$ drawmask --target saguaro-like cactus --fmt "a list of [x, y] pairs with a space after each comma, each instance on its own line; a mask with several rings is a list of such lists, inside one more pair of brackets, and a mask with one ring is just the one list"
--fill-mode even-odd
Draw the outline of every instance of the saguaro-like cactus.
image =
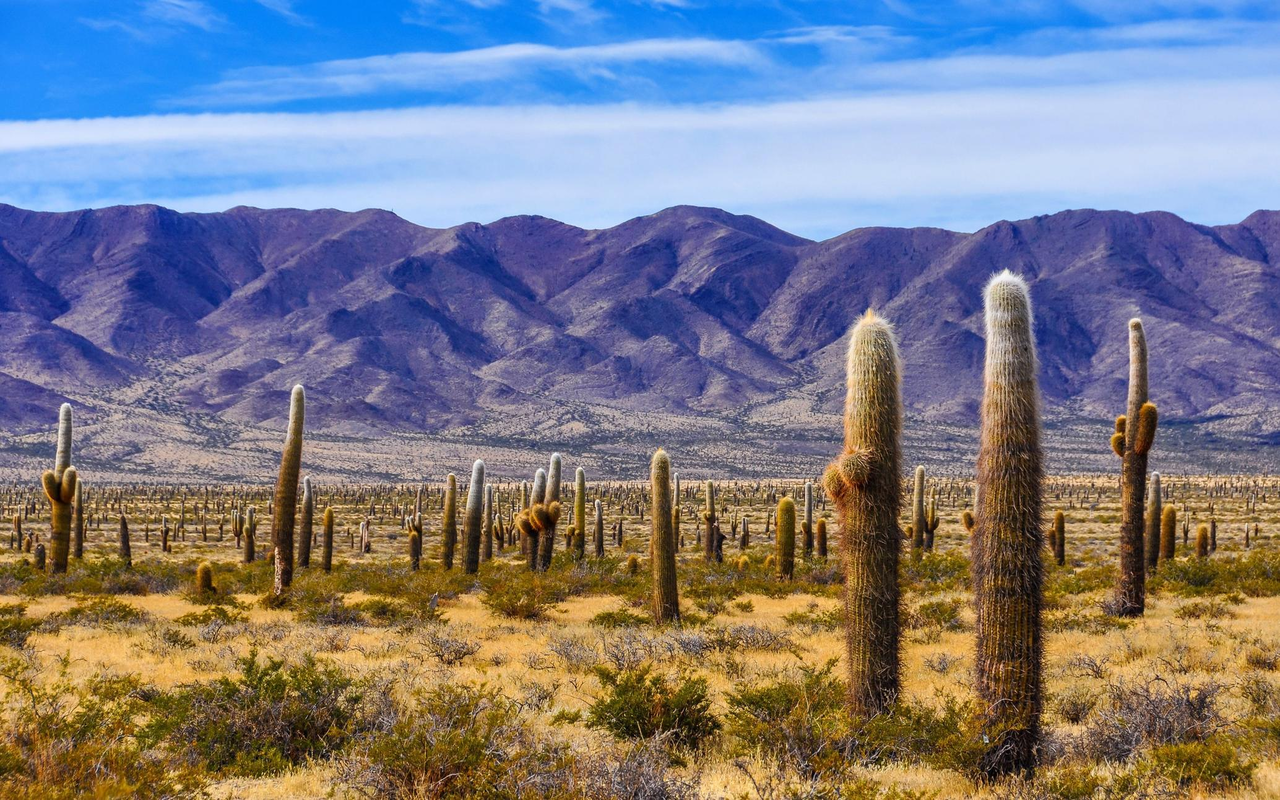
[[213, 582], [213, 567], [210, 562], [204, 561], [197, 568], [195, 578], [195, 592], [198, 597], [207, 597], [217, 592]]
[[326, 507], [323, 519], [322, 548], [322, 568], [324, 572], [329, 573], [332, 569], [332, 561], [334, 530], [334, 515], [332, 507]]
[[971, 552], [976, 613], [976, 690], [985, 708], [984, 730], [986, 746], [979, 762], [980, 771], [989, 777], [1032, 772], [1037, 760], [1042, 704], [1042, 464], [1036, 358], [1029, 293], [1024, 280], [1006, 271], [992, 278], [985, 291], [986, 354], [977, 476], [981, 494]]
[[251, 506], [247, 509], [245, 520], [244, 539], [243, 560], [246, 564], [254, 562], [256, 557], [256, 531], [257, 527], [256, 512], [256, 507]]
[[777, 574], [780, 580], [792, 580], [794, 573], [796, 526], [796, 511], [795, 502], [789, 497], [783, 497], [779, 502], [777, 508], [777, 540], [776, 544], [777, 554]]
[[128, 527], [127, 519], [124, 513], [119, 514], [119, 531], [118, 536], [119, 552], [119, 556], [126, 566], [132, 566], [131, 549], [131, 545]]
[[1053, 549], [1055, 561], [1060, 567], [1065, 564], [1065, 515], [1061, 510], [1055, 511], [1053, 533]]
[[594, 527], [593, 525], [595, 558], [603, 558], [605, 554], [605, 535], [602, 503], [600, 499], [594, 500]]
[[314, 496], [311, 477], [307, 476], [303, 481], [303, 489], [302, 508], [299, 534], [298, 565], [303, 568], [309, 568], [314, 534]]
[[586, 478], [584, 469], [580, 467], [576, 470], [575, 479], [574, 514], [575, 535], [574, 544], [575, 558], [581, 561], [585, 556], [586, 518]]
[[1160, 550], [1159, 557], [1161, 561], [1169, 561], [1175, 559], [1177, 523], [1177, 513], [1174, 505], [1171, 503], [1163, 507], [1161, 518], [1160, 535]]
[[42, 484], [51, 506], [51, 544], [50, 573], [66, 573], [71, 544], [72, 504], [75, 498], [78, 481], [77, 471], [71, 464], [72, 432], [72, 410], [69, 403], [63, 403], [60, 411], [57, 446], [54, 469], [45, 471], [42, 476]]
[[481, 559], [486, 562], [492, 559], [493, 555], [494, 533], [494, 487], [487, 484], [485, 488], [482, 530], [481, 534], [482, 540], [482, 548]]
[[408, 544], [410, 566], [411, 570], [416, 571], [420, 568], [422, 551], [423, 531], [423, 520], [420, 512], [416, 512], [407, 521], [410, 532]]
[[1162, 498], [1159, 472], [1152, 472], [1148, 489], [1147, 507], [1145, 517], [1145, 532], [1144, 555], [1148, 572], [1154, 572], [1158, 566], [1162, 518]]
[[716, 527], [717, 521], [716, 510], [715, 487], [713, 481], [707, 480], [705, 487], [705, 508], [703, 513], [704, 531], [704, 557], [707, 562], [711, 562], [715, 559], [716, 549]]
[[654, 621], [659, 624], [678, 621], [680, 616], [677, 584], [675, 542], [672, 526], [671, 466], [669, 458], [663, 449], [659, 449], [653, 457], [651, 464], [651, 507], [652, 536], [651, 543], [653, 579], [653, 609]]
[[447, 486], [444, 501], [442, 521], [442, 539], [441, 562], [444, 570], [452, 570], [457, 538], [457, 524], [456, 520], [457, 502], [457, 480], [455, 474], [451, 473], [447, 477]]
[[72, 545], [72, 557], [78, 560], [83, 560], [84, 530], [84, 515], [83, 482], [77, 478], [73, 506]]
[[1210, 537], [1209, 526], [1205, 523], [1198, 526], [1195, 544], [1196, 556], [1199, 559], [1204, 559], [1208, 557], [1210, 550]]
[[[828, 556], [828, 543], [827, 524], [825, 518], [819, 518], [816, 523], [816, 530], [815, 534], [816, 542], [816, 551], [819, 558], [825, 560]], [[744, 527], [744, 538], [745, 534], [746, 519], [744, 519], [743, 523]]]
[[913, 559], [919, 559], [923, 553], [927, 526], [925, 503], [925, 468], [921, 465], [916, 467], [914, 474], [912, 514], [912, 537], [911, 546]]
[[292, 389], [288, 428], [274, 496], [272, 522], [272, 537], [275, 577], [273, 589], [274, 596], [278, 601], [286, 595], [292, 583], [294, 567], [294, 536], [297, 507], [297, 492], [300, 476], [305, 410], [305, 393], [302, 385], [295, 385]]
[[1144, 503], [1146, 491], [1148, 455], [1153, 442], [1157, 425], [1157, 407], [1148, 401], [1148, 359], [1144, 328], [1141, 320], [1136, 318], [1129, 321], [1130, 345], [1130, 367], [1127, 410], [1125, 415], [1117, 419], [1112, 445], [1122, 459], [1121, 529], [1119, 554], [1120, 562], [1113, 611], [1120, 616], [1141, 616], [1145, 610]]
[[815, 541], [813, 485], [811, 481], [806, 481], [804, 485], [804, 520], [802, 525], [803, 539], [803, 551], [805, 559], [811, 559], [814, 553]]
[[465, 525], [466, 543], [466, 550], [464, 558], [464, 574], [476, 574], [479, 568], [483, 521], [483, 497], [485, 482], [485, 466], [483, 460], [476, 460], [473, 464], [473, 468], [467, 496]]
[[837, 508], [846, 574], [844, 594], [846, 647], [850, 709], [855, 716], [870, 717], [889, 711], [900, 689], [900, 597], [898, 571], [902, 532], [899, 524], [901, 439], [900, 362], [895, 338], [890, 324], [869, 310], [851, 330], [847, 357], [843, 452], [824, 471], [824, 489]]

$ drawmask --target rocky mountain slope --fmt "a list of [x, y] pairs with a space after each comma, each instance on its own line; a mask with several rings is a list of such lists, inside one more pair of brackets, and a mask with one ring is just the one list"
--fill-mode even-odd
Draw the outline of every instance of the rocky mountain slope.
[[[1075, 211], [992, 225], [971, 235], [935, 229], [864, 228], [815, 243], [751, 218], [707, 208], [676, 207], [605, 230], [584, 230], [536, 216], [428, 230], [383, 211], [342, 212], [236, 208], [219, 214], [182, 214], [150, 205], [46, 214], [0, 205], [0, 426], [16, 433], [52, 425], [58, 400], [71, 397], [85, 421], [102, 425], [100, 458], [128, 463], [167, 425], [181, 425], [185, 447], [214, 449], [240, 439], [245, 429], [282, 427], [289, 386], [302, 381], [309, 391], [308, 427], [336, 437], [470, 436], [474, 441], [562, 445], [566, 439], [605, 449], [698, 431], [710, 441], [779, 436], [792, 444], [835, 419], [842, 397], [843, 334], [870, 305], [896, 324], [904, 359], [904, 397], [916, 424], [960, 431], [976, 422], [982, 355], [981, 289], [992, 272], [1007, 267], [1025, 275], [1033, 288], [1045, 410], [1055, 425], [1090, 425], [1118, 413], [1123, 403], [1129, 317], [1144, 317], [1150, 342], [1152, 391], [1166, 425], [1259, 445], [1280, 435], [1280, 252], [1280, 213], [1259, 211], [1236, 225], [1208, 227], [1165, 213]], [[816, 441], [834, 442], [838, 429], [814, 433]], [[108, 419], [127, 430], [105, 434]]]

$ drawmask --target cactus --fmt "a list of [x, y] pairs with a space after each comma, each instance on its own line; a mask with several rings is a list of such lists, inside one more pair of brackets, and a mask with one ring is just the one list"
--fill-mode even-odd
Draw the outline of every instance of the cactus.
[[560, 496], [561, 484], [561, 457], [559, 453], [552, 453], [546, 479], [545, 507], [541, 513], [535, 513], [536, 521], [541, 527], [538, 539], [538, 568], [541, 572], [549, 569], [552, 559], [556, 535], [556, 527], [561, 514]]
[[1146, 490], [1148, 454], [1154, 438], [1157, 421], [1156, 406], [1148, 401], [1147, 349], [1144, 329], [1140, 318], [1129, 321], [1130, 343], [1130, 371], [1126, 415], [1116, 421], [1116, 432], [1112, 439], [1113, 450], [1118, 450], [1122, 459], [1122, 477], [1120, 561], [1113, 611], [1119, 616], [1141, 616], [1145, 610], [1144, 501]]
[[63, 403], [60, 411], [57, 446], [54, 469], [45, 471], [42, 476], [42, 484], [51, 506], [51, 545], [50, 572], [54, 574], [66, 573], [71, 544], [72, 504], [75, 498], [78, 479], [77, 471], [71, 464], [72, 434], [72, 410], [69, 403]]
[[812, 558], [815, 546], [815, 534], [813, 508], [813, 485], [811, 481], [806, 481], [804, 485], [804, 520], [802, 525], [803, 539], [803, 550], [805, 559], [808, 560]]
[[416, 512], [413, 516], [407, 519], [407, 523], [410, 531], [408, 544], [409, 556], [411, 570], [416, 571], [420, 569], [423, 535], [423, 520], [420, 512]]
[[594, 500], [594, 545], [596, 558], [603, 558], [605, 554], [605, 542], [603, 512], [602, 503], [600, 499]]
[[457, 539], [456, 511], [457, 507], [457, 476], [450, 472], [447, 477], [447, 486], [444, 500], [442, 524], [442, 541], [441, 562], [444, 570], [452, 570]]
[[468, 489], [464, 527], [466, 539], [466, 550], [464, 556], [464, 574], [476, 574], [479, 568], [483, 521], [483, 499], [485, 483], [485, 463], [481, 460], [476, 460], [473, 464], [471, 479]]
[[1162, 515], [1162, 498], [1159, 472], [1152, 472], [1148, 492], [1147, 508], [1145, 514], [1145, 534], [1144, 551], [1145, 565], [1148, 572], [1154, 572], [1158, 564], [1161, 533]]
[[83, 481], [77, 479], [75, 490], [73, 506], [72, 537], [72, 557], [78, 560], [83, 560], [84, 534], [84, 521]]
[[703, 535], [704, 557], [707, 562], [715, 561], [716, 551], [716, 526], [717, 522], [715, 492], [714, 482], [707, 480], [705, 487], [705, 508], [703, 514], [704, 530]]
[[976, 616], [976, 690], [984, 709], [984, 744], [978, 770], [988, 778], [1034, 771], [1038, 750], [1042, 704], [1042, 496], [1042, 463], [1035, 348], [1029, 292], [1024, 280], [1006, 271], [992, 278], [986, 289], [986, 353], [977, 474], [981, 504], [977, 509], [972, 555]]
[[322, 568], [325, 573], [331, 572], [332, 568], [333, 538], [334, 540], [334, 515], [332, 507], [326, 507], [323, 519], [322, 548]]
[[305, 393], [302, 385], [294, 385], [291, 396], [288, 428], [282, 454], [282, 458], [274, 494], [272, 521], [272, 539], [275, 577], [273, 587], [273, 597], [278, 601], [288, 593], [293, 579], [295, 549], [294, 540], [297, 506], [297, 492], [300, 476], [305, 410]]
[[934, 547], [934, 543], [935, 533], [940, 524], [940, 519], [937, 513], [937, 503], [936, 498], [929, 501], [924, 521], [925, 523], [925, 533], [923, 546], [926, 552], [931, 552]]
[[34, 567], [36, 571], [44, 571], [46, 568], [46, 549], [44, 543], [38, 543], [34, 549]]
[[1053, 551], [1056, 564], [1062, 567], [1065, 563], [1065, 516], [1062, 510], [1055, 511], [1053, 530]]
[[1195, 545], [1196, 558], [1201, 559], [1205, 559], [1209, 556], [1210, 550], [1210, 537], [1209, 526], [1206, 524], [1200, 524], [1197, 530]]
[[256, 528], [257, 524], [256, 515], [256, 507], [250, 506], [247, 511], [245, 520], [243, 561], [247, 564], [255, 562], [256, 554]]
[[628, 575], [634, 576], [639, 573], [640, 566], [640, 562], [637, 556], [633, 554], [628, 556], [626, 563], [626, 570]]
[[119, 527], [118, 536], [119, 556], [126, 566], [132, 567], [131, 548], [127, 519], [124, 513], [119, 514]]
[[314, 535], [314, 495], [311, 477], [307, 476], [303, 481], [303, 494], [298, 546], [298, 567], [309, 569]]
[[738, 558], [736, 564], [736, 568], [739, 573], [744, 573], [750, 568], [750, 560], [748, 556], [744, 555]]
[[677, 583], [675, 541], [672, 525], [672, 491], [670, 477], [671, 467], [669, 458], [663, 449], [659, 449], [653, 456], [651, 464], [651, 512], [652, 534], [651, 541], [653, 580], [653, 614], [655, 623], [660, 624], [679, 621], [680, 615]]
[[195, 594], [201, 598], [206, 598], [216, 593], [216, 588], [213, 582], [213, 567], [210, 562], [204, 561], [197, 568], [195, 576]]
[[902, 533], [899, 523], [901, 502], [899, 481], [901, 437], [900, 364], [895, 336], [890, 324], [869, 310], [851, 330], [847, 357], [843, 452], [824, 471], [824, 489], [837, 508], [846, 576], [844, 593], [846, 660], [849, 676], [849, 705], [855, 717], [872, 717], [889, 711], [900, 688], [900, 597], [898, 571]]
[[925, 469], [922, 465], [916, 467], [914, 474], [912, 516], [911, 528], [912, 532], [911, 541], [912, 556], [913, 560], [918, 560], [923, 553], [927, 524], [925, 506]]
[[1171, 503], [1163, 507], [1160, 526], [1160, 546], [1159, 561], [1165, 561], [1174, 560], [1176, 548], [1177, 514], [1175, 506]]
[[[828, 556], [828, 543], [827, 524], [825, 518], [819, 518], [816, 523], [816, 549], [818, 558], [825, 560]], [[745, 528], [745, 519], [744, 521], [744, 530]]]
[[584, 468], [578, 467], [575, 473], [574, 517], [575, 531], [573, 542], [574, 553], [577, 560], [582, 560], [585, 556], [586, 516], [586, 478]]
[[483, 519], [481, 536], [483, 541], [481, 557], [484, 562], [492, 560], [493, 556], [494, 532], [494, 487], [486, 484], [484, 495]]
[[170, 543], [170, 528], [167, 516], [162, 516], [161, 521], [161, 548], [162, 552], [170, 552], [171, 548]]
[[780, 580], [792, 580], [794, 573], [796, 526], [796, 509], [794, 501], [789, 497], [783, 497], [778, 504], [776, 513], [777, 537], [776, 549], [777, 553], [777, 575]]

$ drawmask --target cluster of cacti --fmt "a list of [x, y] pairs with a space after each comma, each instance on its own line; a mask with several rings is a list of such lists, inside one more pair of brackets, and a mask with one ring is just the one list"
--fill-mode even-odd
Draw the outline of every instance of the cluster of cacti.
[[287, 594], [292, 584], [295, 552], [294, 544], [297, 504], [297, 491], [300, 478], [305, 409], [305, 393], [302, 385], [294, 385], [291, 396], [288, 427], [272, 505], [272, 540], [275, 576], [272, 595], [279, 601]]
[[516, 518], [514, 524], [524, 543], [530, 569], [534, 571], [544, 571], [550, 567], [553, 554], [556, 529], [561, 513], [560, 494], [561, 457], [559, 453], [553, 453], [548, 470], [537, 469], [528, 506]]
[[1144, 503], [1146, 492], [1148, 454], [1154, 440], [1158, 418], [1156, 406], [1148, 400], [1147, 346], [1142, 321], [1136, 318], [1129, 321], [1130, 343], [1130, 365], [1127, 413], [1117, 418], [1115, 432], [1112, 437], [1112, 449], [1122, 460], [1122, 489], [1119, 569], [1113, 609], [1118, 616], [1139, 616], [1145, 610]]
[[[53, 574], [66, 573], [71, 545], [72, 520], [73, 514], [72, 504], [75, 500], [78, 486], [78, 475], [75, 467], [71, 465], [72, 431], [72, 410], [69, 402], [61, 405], [54, 470], [45, 470], [42, 477], [43, 487], [50, 504], [51, 512], [51, 540], [52, 550], [49, 567]], [[38, 568], [43, 569], [43, 558], [38, 558]]]
[[985, 292], [986, 353], [977, 477], [979, 493], [971, 551], [976, 615], [976, 690], [984, 709], [984, 749], [978, 768], [989, 777], [1028, 772], [1035, 768], [1039, 747], [1042, 694], [1042, 472], [1037, 367], [1029, 291], [1023, 280], [1005, 271], [991, 280]]
[[900, 594], [898, 582], [899, 551], [902, 534], [898, 520], [901, 502], [899, 484], [901, 424], [900, 369], [897, 346], [891, 326], [869, 310], [852, 329], [847, 357], [843, 450], [823, 474], [826, 493], [835, 503], [841, 528], [846, 579], [844, 594], [846, 649], [850, 707], [855, 715], [874, 716], [890, 710], [900, 689]]

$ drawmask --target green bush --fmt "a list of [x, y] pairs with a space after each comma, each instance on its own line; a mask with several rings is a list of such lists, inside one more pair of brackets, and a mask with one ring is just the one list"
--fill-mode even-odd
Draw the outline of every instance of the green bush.
[[1154, 748], [1147, 756], [1146, 763], [1151, 772], [1162, 776], [1184, 788], [1193, 785], [1219, 789], [1250, 784], [1256, 763], [1243, 754], [1241, 744], [1224, 736], [1215, 736], [1202, 741], [1170, 744]]
[[970, 586], [970, 559], [958, 551], [944, 551], [925, 552], [920, 559], [910, 559], [902, 561], [901, 568], [903, 589], [925, 594], [954, 591], [967, 591]]
[[81, 625], [89, 627], [106, 627], [119, 624], [134, 624], [146, 621], [150, 616], [129, 603], [110, 596], [86, 597], [68, 610], [49, 615], [49, 624], [66, 625]]
[[590, 706], [587, 725], [607, 730], [619, 739], [647, 739], [660, 736], [676, 748], [694, 748], [720, 729], [720, 723], [711, 712], [707, 681], [702, 678], [671, 678], [653, 673], [648, 664], [619, 672], [604, 666], [597, 666], [595, 670], [605, 691]]
[[608, 629], [646, 627], [653, 624], [650, 616], [635, 613], [626, 609], [600, 612], [590, 620], [590, 624]]
[[170, 723], [169, 742], [191, 763], [199, 763], [213, 773], [254, 776], [278, 773], [291, 765], [332, 754], [369, 723], [360, 714], [363, 688], [334, 665], [321, 663], [309, 655], [291, 666], [272, 658], [260, 663], [256, 649], [238, 661], [241, 673], [234, 678], [223, 677], [213, 682], [184, 685], [165, 698]]
[[25, 645], [27, 638], [34, 630], [40, 626], [40, 621], [25, 616], [27, 606], [23, 603], [0, 603], [0, 644], [12, 647], [21, 647]]
[[482, 581], [484, 595], [480, 598], [483, 604], [499, 615], [512, 619], [535, 620], [544, 618], [548, 610], [568, 596], [568, 592], [560, 577], [553, 573], [536, 573], [523, 570]]
[[962, 609], [962, 602], [956, 599], [927, 601], [920, 604], [912, 611], [906, 615], [906, 625], [908, 629], [916, 629], [932, 627], [945, 631], [963, 631], [965, 627], [961, 617]]

